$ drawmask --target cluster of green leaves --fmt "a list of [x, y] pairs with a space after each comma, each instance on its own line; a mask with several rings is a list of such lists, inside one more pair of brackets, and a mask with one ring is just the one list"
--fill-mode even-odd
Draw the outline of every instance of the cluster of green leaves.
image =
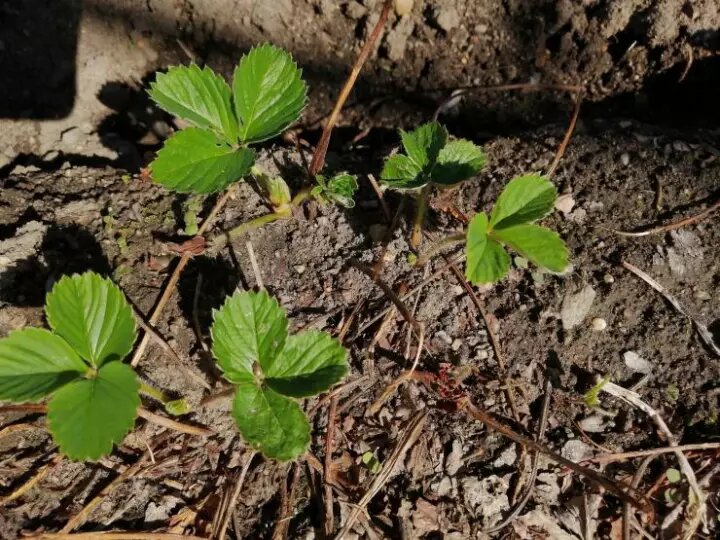
[[346, 208], [352, 208], [355, 206], [354, 195], [358, 188], [356, 176], [343, 172], [328, 179], [322, 175], [316, 175], [316, 179], [317, 185], [312, 189], [311, 195], [323, 205], [330, 202]]
[[410, 132], [399, 130], [405, 154], [395, 154], [386, 159], [381, 175], [381, 182], [394, 189], [407, 190], [418, 189], [430, 184], [442, 187], [448, 187], [463, 181], [476, 174], [483, 168], [486, 162], [486, 156], [480, 148], [468, 140], [460, 139], [450, 140], [446, 129], [437, 122], [431, 122], [422, 125]]
[[307, 99], [307, 91], [302, 75], [290, 54], [272, 45], [264, 44], [253, 49], [241, 58], [233, 76], [232, 87], [220, 76], [207, 67], [201, 68], [196, 65], [172, 67], [165, 73], [158, 74], [149, 92], [150, 96], [161, 108], [192, 125], [169, 138], [150, 166], [153, 179], [169, 189], [180, 192], [205, 193], [217, 192], [247, 175], [255, 160], [255, 153], [248, 145], [277, 136], [298, 119]]
[[269, 457], [281, 460], [294, 459], [306, 451], [310, 442], [310, 425], [304, 413], [295, 399], [312, 396], [326, 390], [343, 378], [347, 371], [347, 354], [340, 342], [323, 332], [311, 330], [289, 335], [287, 314], [267, 292], [235, 292], [215, 314], [211, 331], [213, 344], [212, 351], [226, 379], [236, 386], [232, 415], [246, 441]]
[[466, 276], [473, 284], [482, 284], [495, 282], [503, 278], [509, 270], [510, 258], [505, 248], [509, 247], [539, 267], [558, 273], [565, 271], [568, 264], [568, 250], [558, 233], [533, 223], [551, 212], [557, 197], [556, 189], [551, 182], [541, 175], [533, 174], [512, 179], [498, 198], [489, 218], [485, 212], [475, 215], [467, 229], [466, 246], [467, 257]]
[[139, 383], [133, 369], [121, 361], [130, 352], [137, 336], [133, 313], [120, 289], [109, 280], [89, 272], [60, 279], [46, 297], [45, 312], [52, 331], [38, 328], [21, 329], [0, 340], [0, 399], [17, 403], [36, 402], [50, 396], [48, 407], [48, 425], [54, 440], [65, 455], [76, 460], [97, 459], [111, 451], [113, 444], [119, 442], [133, 427], [139, 405]]

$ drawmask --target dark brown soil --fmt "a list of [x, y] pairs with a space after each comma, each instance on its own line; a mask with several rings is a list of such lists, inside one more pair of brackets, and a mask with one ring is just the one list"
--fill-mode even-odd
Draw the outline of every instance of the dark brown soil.
[[[506, 281], [477, 292], [490, 313], [505, 354], [509, 379], [504, 381], [483, 320], [460, 284], [447, 272], [423, 286], [406, 303], [425, 326], [429, 351], [421, 356], [419, 371], [464, 381], [459, 390], [523, 434], [535, 434], [546, 380], [554, 384], [546, 443], [575, 462], [601, 452], [653, 448], [667, 444], [646, 414], [602, 395], [599, 408], [586, 407], [583, 396], [600, 376], [638, 391], [683, 443], [719, 441], [720, 364], [689, 321], [620, 264], [626, 260], [653, 276], [720, 340], [720, 232], [716, 213], [689, 227], [637, 239], [614, 234], [695, 214], [720, 198], [719, 76], [720, 8], [714, 0], [532, 1], [485, 0], [417, 1], [409, 17], [392, 17], [377, 54], [365, 68], [333, 139], [327, 168], [360, 174], [361, 190], [354, 210], [308, 205], [298, 217], [253, 231], [224, 250], [195, 257], [186, 270], [158, 329], [182, 358], [182, 367], [153, 344], [138, 367], [140, 377], [169, 393], [189, 400], [195, 410], [182, 420], [216, 430], [209, 439], [166, 432], [146, 467], [116, 488], [93, 512], [81, 531], [168, 531], [208, 535], [214, 511], [241, 469], [248, 452], [228, 412], [228, 398], [202, 406], [202, 400], [223, 390], [223, 382], [205, 350], [212, 312], [233, 289], [257, 286], [245, 242], [252, 244], [265, 285], [288, 311], [295, 329], [311, 325], [337, 334], [360, 301], [362, 305], [347, 335], [353, 379], [364, 377], [357, 388], [339, 397], [335, 443], [336, 525], [343, 521], [374, 477], [360, 461], [369, 450], [384, 464], [408, 420], [420, 409], [430, 413], [421, 435], [356, 527], [354, 537], [475, 539], [506, 515], [529, 469], [527, 452], [460, 412], [448, 412], [449, 402], [420, 384], [404, 384], [375, 415], [367, 409], [411, 362], [416, 346], [402, 317], [393, 318], [373, 349], [378, 324], [363, 326], [391, 305], [385, 295], [349, 263], [352, 258], [370, 265], [382, 255], [387, 222], [365, 175], [378, 173], [383, 159], [397, 143], [396, 129], [426, 121], [455, 88], [516, 83], [574, 84], [583, 87], [584, 103], [578, 126], [553, 181], [569, 203], [546, 221], [571, 247], [572, 270], [563, 276], [540, 274], [516, 261]], [[84, 2], [63, 1], [40, 19], [78, 32], [76, 107], [68, 114], [68, 95], [43, 98], [73, 75], [73, 40], [60, 42], [54, 56], [43, 56], [52, 44], [18, 23], [32, 19], [22, 9], [46, 10], [45, 2], [32, 0], [24, 9], [0, 6], [0, 23], [13, 28], [12, 39], [36, 35], [35, 47], [16, 49], [63, 72], [35, 93], [11, 96], [18, 105], [0, 109], [7, 140], [0, 178], [0, 336], [26, 325], [42, 326], [45, 293], [62, 274], [92, 270], [112, 276], [142, 313], [150, 313], [175, 262], [167, 243], [183, 241], [183, 198], [152, 184], [139, 173], [174, 122], [147, 104], [142, 85], [153, 70], [194, 57], [229, 75], [241, 51], [266, 39], [291, 50], [305, 69], [312, 97], [297, 134], [312, 144], [360, 46], [377, 18], [380, 1], [138, 1]], [[466, 215], [489, 209], [503, 186], [516, 174], [547, 170], [563, 137], [572, 106], [564, 92], [472, 91], [440, 114], [452, 133], [483, 143], [490, 165], [476, 178], [443, 197]], [[162, 434], [161, 429], [142, 420], [116, 453], [94, 465], [63, 461], [35, 487], [0, 511], [0, 539], [59, 529]], [[526, 508], [498, 538], [584, 538], [588, 526], [601, 538], [619, 538], [621, 507], [618, 500], [542, 458], [537, 486]], [[241, 492], [229, 535], [271, 539], [289, 466], [255, 458]], [[0, 435], [0, 495], [11, 493], [49, 460], [53, 450], [42, 416], [0, 412], [0, 428], [29, 422], [30, 428]], [[445, 263], [440, 256], [424, 270], [409, 265], [408, 229], [413, 205], [408, 199], [388, 245], [381, 279], [395, 289], [412, 289]], [[288, 537], [323, 537], [322, 479], [303, 464]], [[660, 523], [688, 492], [663, 481], [666, 469], [679, 467], [669, 453], [654, 460], [641, 485], [645, 492], [655, 483], [656, 520], [642, 523], [653, 537], [675, 537], [675, 528], [660, 532]], [[268, 212], [253, 187], [242, 183], [213, 228], [214, 233]], [[301, 157], [278, 141], [263, 150], [263, 166], [279, 172], [297, 189], [302, 181]], [[429, 229], [437, 238], [463, 228], [454, 216], [435, 209], [429, 216]], [[327, 407], [315, 414], [312, 454], [323, 461]], [[628, 481], [640, 461], [626, 461], [602, 468], [613, 480]], [[699, 478], [714, 471], [715, 452], [690, 456]], [[595, 295], [569, 329], [570, 308], [579, 291]], [[506, 382], [512, 386], [520, 419], [514, 422], [505, 395]], [[10, 62], [17, 80], [34, 77], [23, 62]], [[387, 192], [388, 207], [395, 212], [403, 196]], [[710, 505], [708, 538], [715, 534], [716, 508]], [[642, 369], [627, 364], [627, 351], [643, 358]], [[706, 489], [717, 506], [717, 481], [710, 477]]]

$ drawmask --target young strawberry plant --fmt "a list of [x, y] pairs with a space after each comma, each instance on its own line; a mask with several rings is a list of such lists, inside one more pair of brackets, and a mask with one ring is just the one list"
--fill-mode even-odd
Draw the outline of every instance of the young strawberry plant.
[[132, 349], [137, 335], [133, 312], [119, 288], [109, 280], [92, 273], [60, 278], [46, 298], [45, 312], [52, 331], [38, 328], [21, 329], [0, 340], [0, 399], [17, 403], [36, 402], [50, 396], [48, 407], [48, 425], [53, 438], [63, 453], [74, 460], [97, 459], [111, 451], [113, 444], [121, 441], [132, 428], [140, 405], [140, 384], [133, 369], [122, 361]]
[[159, 73], [149, 92], [150, 97], [163, 109], [190, 124], [169, 138], [150, 166], [153, 180], [174, 191], [186, 193], [212, 193], [220, 191], [246, 176], [255, 162], [255, 154], [250, 145], [275, 137], [297, 120], [306, 103], [307, 89], [301, 77], [302, 73], [288, 52], [268, 44], [254, 48], [241, 58], [233, 76], [232, 87], [208, 67], [201, 68], [196, 65], [172, 67], [165, 73]]
[[283, 461], [294, 459], [306, 451], [310, 442], [310, 425], [296, 399], [312, 396], [328, 389], [343, 378], [347, 371], [347, 353], [339, 341], [323, 332], [311, 330], [289, 335], [287, 315], [274, 298], [263, 292], [237, 292], [226, 300], [225, 304], [215, 312], [212, 330], [212, 351], [226, 379], [234, 385], [236, 390], [233, 407], [233, 415], [241, 433], [247, 442], [271, 458]]
[[423, 225], [427, 208], [427, 197], [431, 187], [447, 188], [457, 184], [478, 173], [486, 164], [486, 157], [480, 148], [471, 142], [463, 139], [448, 140], [448, 131], [440, 124], [434, 121], [425, 124], [410, 132], [400, 131], [402, 143], [405, 153], [392, 155], [386, 159], [381, 175], [381, 182], [392, 189], [416, 192], [417, 201], [416, 216], [411, 241], [412, 248], [417, 248], [420, 244]]
[[474, 284], [492, 283], [502, 279], [508, 272], [510, 264], [510, 257], [505, 248], [510, 248], [539, 267], [557, 273], [565, 271], [568, 265], [568, 249], [557, 233], [534, 223], [551, 212], [558, 194], [553, 184], [544, 177], [536, 174], [532, 174], [515, 178], [511, 180], [497, 199], [489, 218], [485, 212], [475, 215], [469, 225], [466, 237], [466, 251], [467, 255], [466, 272], [467, 279]]

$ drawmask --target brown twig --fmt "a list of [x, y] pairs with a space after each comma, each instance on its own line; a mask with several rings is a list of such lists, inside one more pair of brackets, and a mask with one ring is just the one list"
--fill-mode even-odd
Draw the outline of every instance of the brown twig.
[[309, 418], [323, 405], [334, 398], [345, 392], [347, 392], [355, 388], [370, 378], [366, 374], [337, 387], [321, 398], [309, 409], [307, 414]]
[[393, 4], [392, 0], [386, 0], [384, 4], [378, 21], [368, 39], [363, 46], [349, 75], [347, 80], [338, 97], [332, 112], [327, 122], [324, 127], [322, 134], [312, 158], [309, 171], [310, 176], [313, 177], [321, 171], [324, 165], [326, 155], [332, 131], [338, 119], [340, 113], [351, 91], [362, 68], [380, 35], [388, 18], [390, 10]]
[[570, 123], [563, 139], [557, 151], [554, 159], [546, 175], [549, 177], [553, 175], [557, 168], [566, 150], [576, 126], [579, 115], [582, 99], [579, 93], [576, 97], [575, 107]]
[[669, 446], [643, 450], [603, 454], [584, 460], [584, 462], [593, 463], [604, 464], [647, 456], [654, 456], [667, 453], [674, 453], [678, 451], [683, 451], [710, 450], [720, 448], [720, 442], [709, 442], [707, 443], [699, 443], [673, 446]]
[[506, 397], [514, 419], [519, 422], [519, 414], [515, 402], [513, 390], [507, 375], [507, 366], [499, 339], [494, 329], [486, 309], [461, 271], [453, 264], [449, 264], [449, 268], [454, 274], [459, 282], [464, 288], [481, 315], [486, 327], [500, 372], [500, 378], [504, 382]]
[[[165, 287], [158, 301], [154, 310], [148, 320], [148, 325], [156, 326], [169, 300], [174, 292], [182, 272], [193, 256], [190, 252], [184, 252], [181, 257]], [[230, 196], [232, 188], [227, 190], [221, 195], [208, 215], [199, 228], [198, 232], [198, 236], [203, 236], [210, 226], [219, 212], [223, 208]], [[143, 337], [134, 354], [130, 363], [133, 367], [136, 366], [142, 357], [148, 345], [151, 336], [146, 332]]]
[[372, 174], [368, 174], [367, 178], [377, 197], [381, 206], [384, 216], [387, 222], [392, 222], [392, 215], [386, 202], [384, 196], [383, 192], [379, 185]]
[[324, 494], [325, 520], [324, 529], [326, 537], [330, 536], [334, 529], [333, 493], [332, 484], [333, 480], [332, 459], [333, 448], [337, 411], [337, 397], [333, 397], [330, 401], [328, 416], [325, 445], [324, 470]]
[[612, 230], [616, 235], [627, 237], [640, 237], [667, 232], [676, 229], [699, 222], [720, 208], [720, 198], [712, 204], [712, 205], [695, 215], [680, 219], [676, 221], [647, 229], [634, 232], [630, 231]]
[[[533, 492], [535, 485], [541, 453], [535, 450], [532, 459], [532, 466], [530, 475], [524, 492], [517, 503], [514, 508], [502, 522], [482, 532], [486, 534], [491, 534], [501, 530], [511, 523], [522, 511], [525, 507]], [[545, 387], [545, 394], [543, 402], [536, 440], [541, 443], [545, 435], [547, 424], [552, 387], [550, 380], [547, 380]]]
[[713, 335], [706, 326], [697, 320], [659, 283], [646, 273], [630, 263], [622, 260], [622, 265], [628, 270], [644, 281], [659, 293], [680, 313], [692, 322], [704, 343], [718, 356], [720, 356], [720, 347], [714, 341]]
[[41, 482], [63, 459], [62, 455], [58, 454], [42, 467], [29, 479], [11, 493], [4, 497], [0, 497], [0, 507], [1, 507], [19, 498]]
[[483, 423], [488, 427], [500, 433], [506, 437], [533, 450], [544, 454], [558, 463], [598, 484], [624, 501], [628, 502], [634, 506], [645, 510], [650, 508], [649, 501], [636, 490], [627, 490], [598, 472], [578, 464], [555, 452], [545, 445], [530, 438], [523, 436], [502, 423], [496, 420], [488, 413], [477, 408], [468, 399], [465, 404], [465, 410], [469, 415]]
[[208, 428], [199, 426], [195, 426], [179, 422], [166, 417], [151, 412], [143, 408], [138, 408], [138, 416], [154, 424], [179, 432], [191, 435], [205, 437], [212, 435], [214, 431]]
[[[227, 501], [218, 530], [218, 534], [214, 536], [218, 540], [225, 540], [227, 529], [235, 507], [246, 476], [252, 461], [256, 454], [256, 451], [250, 451], [238, 476], [229, 499]], [[236, 529], [235, 533], [238, 535], [239, 533]]]
[[416, 414], [405, 427], [401, 436], [383, 466], [382, 470], [374, 478], [368, 489], [357, 504], [353, 505], [351, 510], [342, 529], [335, 538], [335, 540], [342, 540], [352, 528], [356, 521], [367, 505], [390, 479], [392, 476], [398, 463], [403, 459], [407, 451], [413, 446], [420, 434], [424, 425], [428, 412], [424, 410]]

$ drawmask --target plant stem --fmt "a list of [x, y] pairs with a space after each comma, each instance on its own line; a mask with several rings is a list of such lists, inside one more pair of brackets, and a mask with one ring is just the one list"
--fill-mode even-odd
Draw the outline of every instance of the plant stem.
[[427, 212], [428, 200], [429, 184], [420, 189], [422, 190], [416, 196], [417, 205], [414, 223], [410, 243], [411, 247], [415, 250], [419, 249], [422, 237], [422, 231], [425, 218]]
[[272, 222], [291, 217], [292, 213], [290, 210], [286, 212], [275, 212], [263, 215], [241, 224], [223, 234], [226, 239], [230, 241], [234, 240], [251, 230]]
[[444, 238], [435, 243], [427, 250], [419, 255], [415, 266], [421, 267], [428, 263], [431, 258], [445, 248], [464, 242], [466, 237], [466, 233], [457, 233]]
[[171, 400], [165, 393], [158, 389], [152, 386], [145, 383], [140, 383], [140, 392], [158, 401], [164, 405]]

